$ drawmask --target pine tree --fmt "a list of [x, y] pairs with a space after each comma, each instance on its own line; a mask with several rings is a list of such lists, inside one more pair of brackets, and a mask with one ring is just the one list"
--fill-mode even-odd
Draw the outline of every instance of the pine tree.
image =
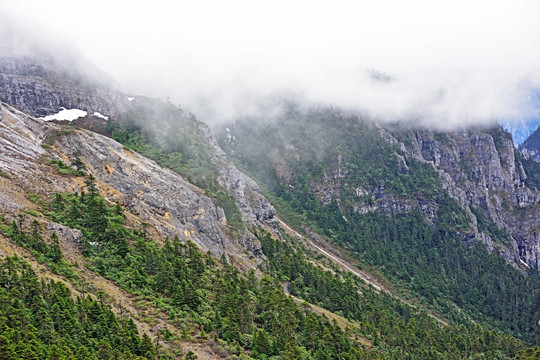
[[78, 152], [74, 152], [72, 156], [70, 166], [75, 166], [78, 173], [81, 175], [86, 168], [86, 166], [85, 165], [80, 158], [80, 156]]
[[272, 355], [271, 346], [268, 336], [265, 330], [263, 329], [259, 329], [255, 334], [253, 340], [253, 344], [252, 349], [259, 354], [265, 354], [266, 356], [270, 356]]
[[145, 333], [144, 332], [142, 339], [140, 349], [140, 355], [147, 357], [149, 359], [153, 359], [155, 356], [155, 349], [149, 336]]
[[50, 245], [48, 250], [47, 255], [51, 260], [52, 262], [56, 263], [62, 260], [62, 249], [60, 249], [60, 244], [58, 240], [58, 235], [57, 237], [56, 233], [52, 233], [51, 236], [51, 245]]

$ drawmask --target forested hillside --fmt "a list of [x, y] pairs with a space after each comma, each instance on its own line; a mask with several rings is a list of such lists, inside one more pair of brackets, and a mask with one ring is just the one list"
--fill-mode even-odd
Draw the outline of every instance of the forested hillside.
[[[270, 263], [264, 269], [270, 276], [258, 278], [253, 271], [243, 275], [230, 266], [199, 252], [193, 243], [181, 244], [178, 239], [172, 239], [161, 246], [149, 237], [143, 229], [131, 229], [125, 226], [123, 211], [118, 205], [109, 204], [99, 195], [93, 175], [86, 177], [86, 190], [80, 194], [56, 194], [52, 202], [43, 204], [40, 210], [43, 216], [83, 232], [81, 248], [90, 269], [112, 280], [133, 295], [145, 297], [167, 314], [168, 320], [184, 334], [184, 340], [195, 337], [203, 341], [211, 337], [227, 353], [262, 359], [275, 356], [285, 359], [405, 359], [426, 359], [467, 358], [474, 354], [483, 354], [489, 358], [511, 358], [524, 348], [523, 343], [511, 337], [476, 326], [443, 326], [422, 312], [405, 305], [386, 294], [379, 293], [347, 274], [342, 278], [311, 263], [289, 244], [271, 238], [270, 234], [261, 232], [259, 236]], [[3, 261], [2, 277], [5, 321], [2, 350], [8, 358], [67, 358], [72, 354], [78, 358], [137, 358], [172, 358], [170, 352], [156, 352], [148, 335], [140, 337], [133, 322], [128, 319], [118, 320], [103, 303], [90, 297], [73, 301], [68, 291], [62, 284], [41, 282], [27, 265], [14, 257]], [[14, 243], [32, 250], [36, 257], [53, 269], [63, 260], [55, 235], [46, 241], [36, 220], [27, 231], [24, 222], [4, 223], [1, 229]], [[345, 328], [314, 312], [309, 304], [298, 302], [284, 293], [279, 281], [290, 281], [291, 294], [340, 314], [350, 321]], [[73, 280], [78, 277], [65, 263], [60, 273]], [[23, 340], [14, 328], [21, 325], [30, 331]], [[166, 330], [162, 334], [165, 341], [175, 336]], [[22, 319], [15, 309], [28, 314]], [[38, 340], [27, 342], [28, 335]], [[56, 337], [63, 339], [59, 347]]]
[[[114, 108], [109, 119], [93, 114], [67, 124], [47, 123], [2, 103], [0, 127], [0, 357], [8, 359], [302, 359], [538, 359], [540, 282], [531, 250], [535, 243], [525, 238], [535, 227], [516, 235], [500, 221], [509, 214], [535, 225], [536, 166], [508, 150], [512, 140], [500, 129], [470, 129], [463, 135], [393, 127], [385, 129], [368, 119], [327, 107], [308, 109], [293, 103], [280, 104], [279, 115], [220, 124], [217, 143], [209, 127], [171, 103], [144, 97], [130, 98], [115, 107], [112, 99], [103, 99]], [[347, 257], [347, 266], [324, 251], [305, 248], [306, 240], [321, 245], [331, 242], [337, 256]], [[27, 107], [40, 114], [49, 95], [46, 91]], [[30, 81], [23, 65], [9, 79]], [[439, 169], [441, 164], [460, 169], [454, 178]], [[486, 196], [475, 200], [478, 184], [485, 184]], [[8, 83], [9, 93], [17, 93], [15, 82]], [[353, 267], [359, 266], [364, 275], [360, 278]]]
[[[540, 305], [540, 295], [533, 290], [539, 287], [540, 279], [536, 270], [518, 270], [511, 266], [496, 252], [473, 240], [473, 218], [441, 188], [438, 174], [431, 166], [407, 155], [403, 148], [393, 146], [384, 140], [378, 127], [354, 115], [345, 115], [332, 109], [300, 110], [293, 105], [277, 118], [245, 119], [229, 125], [218, 136], [221, 145], [238, 166], [256, 179], [281, 214], [299, 227], [305, 223], [349, 251], [365, 264], [378, 268], [396, 284], [407, 289], [431, 306], [459, 323], [458, 309], [480, 324], [514, 334], [532, 344], [538, 343], [540, 334], [535, 317]], [[508, 243], [507, 235], [473, 206], [470, 211], [476, 214], [474, 225], [482, 232], [490, 235], [496, 247]], [[448, 135], [440, 134], [442, 141]]]

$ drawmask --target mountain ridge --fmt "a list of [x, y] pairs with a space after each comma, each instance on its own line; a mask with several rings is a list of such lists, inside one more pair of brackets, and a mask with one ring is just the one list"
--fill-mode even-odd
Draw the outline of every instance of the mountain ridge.
[[[47, 84], [39, 97], [24, 90], [14, 99], [20, 87], [39, 88], [45, 72], [29, 80], [22, 69], [33, 64], [23, 60], [17, 74], [0, 78], [0, 84], [15, 104], [0, 103], [0, 156], [1, 242], [25, 251], [27, 260], [41, 262], [77, 285], [77, 257], [92, 275], [93, 271], [152, 308], [144, 322], [161, 324], [174, 330], [155, 331], [151, 339], [176, 349], [176, 354], [158, 347], [147, 357], [188, 358], [190, 348], [200, 357], [325, 359], [329, 358], [469, 358], [475, 354], [490, 358], [513, 358], [526, 347], [508, 333], [535, 345], [539, 336], [534, 312], [540, 305], [534, 294], [538, 274], [529, 269], [537, 263], [536, 238], [531, 236], [536, 218], [537, 191], [528, 187], [526, 169], [514, 151], [511, 139], [499, 129], [473, 129], [439, 133], [425, 129], [387, 129], [355, 115], [322, 107], [307, 113], [293, 111], [281, 120], [279, 129], [267, 120], [252, 126], [243, 118], [214, 136], [210, 127], [171, 103], [137, 96], [130, 101], [121, 91], [106, 92], [89, 85], [90, 96], [73, 105], [110, 116], [108, 120], [90, 115], [72, 122], [46, 122], [34, 117], [54, 112], [80, 90], [75, 80], [59, 81], [54, 89]], [[362, 269], [353, 271], [315, 246], [328, 240]], [[375, 277], [365, 269], [377, 269], [377, 280], [393, 286], [391, 292], [377, 291], [357, 276], [360, 271], [369, 282]], [[53, 234], [60, 237], [62, 252], [76, 251], [76, 257], [59, 259]], [[314, 252], [294, 238], [294, 231], [307, 232]], [[336, 314], [317, 318], [309, 303]], [[441, 322], [424, 313], [445, 315]], [[279, 226], [284, 219], [294, 230]], [[328, 318], [339, 319], [341, 327], [331, 323]], [[15, 109], [23, 104], [30, 114]], [[244, 141], [254, 141], [254, 146], [243, 147]], [[201, 347], [188, 345], [192, 341], [203, 343]], [[517, 269], [506, 265], [497, 252]]]

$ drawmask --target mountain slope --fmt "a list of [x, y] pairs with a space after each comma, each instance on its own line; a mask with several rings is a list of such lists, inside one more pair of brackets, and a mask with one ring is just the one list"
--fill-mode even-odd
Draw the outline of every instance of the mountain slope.
[[526, 156], [531, 158], [540, 163], [540, 126], [526, 139], [520, 147], [520, 149]]
[[[257, 180], [280, 213], [300, 227], [305, 222], [367, 264], [380, 268], [394, 283], [404, 286], [443, 313], [453, 314], [457, 306], [475, 319], [528, 338], [534, 342], [538, 341], [535, 313], [540, 306], [540, 299], [534, 289], [540, 285], [537, 271], [538, 243], [535, 230], [538, 223], [536, 208], [537, 193], [524, 185], [525, 175], [520, 163], [516, 161], [512, 141], [500, 129], [466, 130], [448, 133], [436, 133], [428, 130], [384, 129], [355, 115], [327, 108], [303, 109], [291, 103], [284, 113], [276, 118], [239, 119], [217, 134], [219, 141], [229, 157], [236, 159], [238, 166]], [[513, 266], [507, 265], [497, 253], [501, 254]]]
[[[219, 222], [213, 213], [217, 212], [211, 201], [174, 173], [157, 167], [153, 162], [127, 150], [112, 140], [85, 130], [65, 129], [58, 125], [36, 120], [4, 104], [2, 125], [2, 181], [4, 185], [0, 191], [6, 201], [2, 203], [2, 248], [7, 249], [5, 235], [16, 245], [31, 250], [36, 259], [44, 262], [53, 270], [77, 285], [82, 278], [74, 270], [74, 263], [48, 255], [55, 245], [53, 237], [59, 235], [63, 244], [72, 244], [72, 251], [83, 253], [89, 269], [115, 281], [121, 287], [132, 294], [148, 297], [165, 311], [180, 337], [186, 326], [192, 328], [185, 334], [186, 340], [190, 333], [199, 334], [203, 342], [207, 337], [204, 332], [216, 331], [216, 338], [228, 340], [232, 345], [207, 345], [216, 349], [212, 357], [244, 350], [233, 350], [242, 333], [242, 347], [252, 347], [248, 335], [259, 326], [239, 319], [240, 328], [229, 328], [241, 311], [247, 311], [253, 306], [264, 306], [267, 314], [273, 314], [279, 317], [268, 324], [278, 327], [265, 329], [269, 334], [286, 329], [294, 329], [304, 320], [299, 310], [271, 280], [260, 282], [252, 277], [250, 289], [258, 298], [249, 297], [249, 307], [235, 305], [246, 286], [245, 279], [230, 267], [225, 270], [208, 255], [203, 255], [189, 240], [196, 241], [203, 250], [213, 250], [217, 257], [228, 243], [220, 243]], [[47, 164], [47, 157], [70, 154], [76, 149], [87, 170], [95, 175], [84, 180], [80, 172], [65, 173]], [[314, 317], [320, 332], [326, 329], [333, 336], [343, 336], [339, 330], [322, 317]], [[362, 346], [343, 338], [338, 341], [359, 356], [363, 353]], [[154, 175], [146, 179], [148, 191], [139, 192], [138, 180], [145, 174], [145, 167]], [[272, 352], [301, 351], [291, 344], [285, 349], [291, 334]], [[51, 135], [50, 145], [40, 146], [35, 130]], [[97, 194], [98, 190], [118, 205], [106, 205]], [[167, 209], [156, 205], [155, 201], [167, 201], [178, 206]], [[29, 147], [24, 155], [19, 152], [16, 145], [26, 142]], [[155, 200], [153, 191], [172, 191]], [[171, 341], [172, 335], [162, 328], [163, 341]], [[164, 249], [149, 237], [166, 242]], [[186, 219], [176, 219], [179, 211], [185, 211]], [[172, 243], [164, 238], [167, 234], [176, 235]], [[159, 214], [159, 210], [170, 211], [170, 217]], [[130, 166], [137, 163], [137, 172], [130, 172]], [[168, 358], [167, 352], [161, 352], [160, 358]], [[120, 211], [125, 208], [131, 212], [122, 215]], [[27, 221], [28, 214], [38, 220]], [[299, 328], [293, 332], [300, 334], [304, 331]], [[278, 296], [277, 301], [265, 296]], [[289, 318], [284, 322], [280, 320], [283, 315]], [[265, 324], [263, 320], [257, 320], [256, 324]], [[212, 312], [208, 314], [208, 306], [212, 306]], [[122, 226], [123, 222], [134, 229]], [[194, 323], [189, 317], [199, 319]], [[178, 233], [169, 233], [175, 228]], [[121, 301], [117, 296], [112, 301]]]
[[[426, 358], [466, 357], [471, 354], [500, 351], [503, 357], [513, 357], [523, 346], [518, 340], [486, 330], [444, 327], [421, 312], [373, 290], [339, 270], [324, 271], [296, 250], [259, 229], [257, 235], [271, 256], [270, 261], [263, 269], [277, 278], [287, 277], [291, 282], [291, 292], [346, 316], [350, 321], [352, 334], [347, 335], [337, 326], [311, 312], [308, 305], [298, 306], [284, 294], [281, 287], [268, 278], [258, 280], [251, 274], [241, 275], [228, 266], [216, 264], [210, 255], [203, 255], [192, 245], [179, 243], [183, 233], [171, 243], [163, 238], [174, 228], [195, 227], [187, 238], [198, 242], [203, 249], [220, 249], [218, 226], [213, 215], [211, 202], [172, 172], [159, 168], [153, 162], [127, 150], [112, 140], [88, 131], [40, 121], [3, 104], [2, 137], [2, 180], [1, 196], [7, 200], [2, 203], [3, 224], [0, 229], [13, 245], [31, 250], [30, 261], [40, 261], [68, 282], [81, 285], [76, 262], [84, 262], [86, 268], [111, 280], [130, 295], [108, 288], [113, 302], [123, 298], [128, 304], [115, 308], [126, 317], [125, 309], [134, 309], [130, 316], [137, 316], [139, 306], [132, 307], [130, 296], [141, 296], [151, 305], [166, 313], [146, 312], [144, 323], [156, 324], [152, 317], [163, 318], [158, 323], [168, 328], [153, 334], [154, 341], [162, 342], [165, 347], [158, 350], [162, 359], [173, 357], [174, 343], [184, 341], [183, 349], [191, 349], [201, 356], [216, 358], [222, 354], [247, 354], [260, 359], [262, 354], [280, 354], [285, 358], [319, 358], [325, 354], [350, 358]], [[185, 194], [177, 211], [184, 211], [194, 219], [180, 225], [160, 212], [169, 209], [157, 206], [154, 200], [162, 192], [166, 196], [159, 201], [175, 203], [175, 195], [166, 193], [173, 186], [177, 195]], [[75, 151], [95, 180], [66, 165], [60, 166], [62, 158], [67, 164]], [[74, 251], [78, 256], [51, 257], [50, 249], [54, 249], [53, 232], [61, 238], [63, 252]], [[445, 339], [446, 333], [457, 333], [465, 347]], [[189, 345], [189, 339], [196, 337], [207, 344], [204, 348]], [[205, 223], [200, 223], [201, 209], [190, 206], [192, 200], [205, 209]], [[415, 340], [425, 337], [428, 331], [433, 342], [423, 345]], [[147, 171], [153, 173], [145, 189], [141, 183]], [[492, 340], [479, 344], [476, 339], [479, 334]], [[100, 279], [84, 276], [90, 286]], [[216, 231], [209, 239], [214, 243], [204, 242], [212, 228]], [[368, 344], [372, 338], [374, 350], [366, 349], [362, 343]], [[99, 199], [98, 191], [116, 204]], [[148, 332], [148, 326], [141, 323], [137, 327]], [[132, 173], [131, 164], [137, 164], [138, 171]], [[214, 342], [208, 340], [208, 333], [214, 333]], [[337, 294], [346, 302], [335, 302]], [[365, 338], [357, 343], [356, 336]], [[230, 248], [225, 240], [225, 252]], [[399, 330], [391, 327], [399, 323]], [[46, 161], [49, 156], [57, 161]], [[318, 285], [310, 285], [316, 279]], [[337, 271], [342, 275], [331, 275]]]
[[[139, 349], [149, 339], [133, 340], [132, 353], [152, 359], [194, 358], [188, 349], [201, 358], [376, 359], [513, 358], [526, 348], [523, 342], [507, 334], [513, 334], [532, 344], [539, 342], [533, 309], [538, 308], [537, 272], [509, 267], [500, 256], [476, 244], [480, 241], [508, 256], [507, 261], [529, 259], [527, 253], [515, 255], [513, 227], [499, 228], [495, 212], [499, 203], [518, 208], [535, 222], [531, 190], [524, 186], [517, 162], [510, 170], [499, 159], [514, 161], [503, 138], [454, 134], [453, 140], [430, 131], [388, 131], [353, 116], [322, 108], [307, 114], [292, 107], [285, 121], [251, 123], [240, 120], [220, 137], [227, 154], [256, 178], [257, 183], [236, 168], [219, 146], [207, 125], [170, 103], [138, 96], [130, 101], [121, 92], [104, 90], [92, 75], [57, 61], [50, 71], [61, 75], [54, 84], [44, 85], [52, 74], [24, 58], [10, 59], [16, 64], [0, 82], [17, 106], [39, 116], [54, 113], [63, 104], [110, 115], [109, 120], [90, 115], [68, 124], [42, 121], [3, 103], [0, 107], [0, 242], [1, 256], [21, 253], [42, 276], [62, 280], [75, 294], [89, 292], [95, 297], [115, 302], [110, 311], [128, 322], [131, 339], [147, 333], [156, 348]], [[338, 253], [356, 256], [354, 263], [379, 273], [378, 280], [393, 291], [381, 292], [369, 286], [341, 260], [302, 247], [302, 242], [281, 232], [273, 205], [261, 194], [259, 183], [286, 221], [311, 238], [310, 245], [324, 237], [345, 248]], [[451, 150], [458, 154], [457, 161], [465, 170], [455, 176], [440, 158]], [[110, 337], [94, 318], [87, 323], [99, 334]], [[9, 356], [21, 355], [17, 349], [2, 343]], [[504, 193], [495, 196], [480, 191], [484, 187]], [[485, 193], [492, 205], [474, 200]], [[52, 344], [43, 345], [42, 354], [52, 352]], [[474, 168], [469, 184], [464, 180], [470, 167]], [[47, 340], [50, 336], [40, 329], [35, 335]], [[416, 306], [409, 306], [401, 297], [410, 297]], [[425, 314], [426, 307], [444, 322]], [[465, 205], [459, 198], [465, 188]]]

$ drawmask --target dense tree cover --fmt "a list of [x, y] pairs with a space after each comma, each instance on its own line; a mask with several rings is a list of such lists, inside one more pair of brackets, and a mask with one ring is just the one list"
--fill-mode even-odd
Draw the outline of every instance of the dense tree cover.
[[16, 256], [0, 260], [0, 358], [4, 360], [27, 359], [43, 360], [78, 359], [82, 360], [121, 359], [155, 359], [155, 349], [148, 335], [140, 336], [132, 319], [121, 319], [115, 316], [109, 307], [101, 301], [90, 297], [73, 297], [70, 291], [60, 282], [40, 280], [28, 264]]
[[[490, 253], [481, 245], [475, 244], [469, 237], [471, 226], [467, 214], [439, 187], [437, 174], [430, 166], [406, 158], [399, 160], [400, 150], [392, 147], [383, 140], [376, 127], [354, 116], [347, 116], [333, 109], [301, 110], [294, 106], [285, 107], [283, 114], [274, 119], [239, 120], [230, 125], [231, 135], [219, 137], [219, 142], [228, 154], [243, 169], [256, 180], [282, 216], [299, 226], [307, 223], [337, 244], [349, 250], [362, 261], [378, 268], [394, 282], [402, 285], [449, 317], [462, 322], [463, 316], [456, 316], [456, 305], [477, 322], [491, 326], [527, 340], [531, 344], [540, 343], [540, 328], [536, 326], [535, 313], [540, 307], [540, 293], [531, 291], [540, 287], [540, 280], [537, 273], [525, 274], [511, 267], [496, 253]], [[383, 191], [420, 203], [435, 201], [438, 205], [437, 217], [434, 224], [427, 224], [420, 213], [416, 211], [388, 216], [378, 212], [361, 214], [354, 210], [355, 203], [362, 202], [369, 204], [373, 198], [364, 199], [353, 191], [358, 187], [376, 192]], [[507, 236], [483, 216], [478, 225], [502, 244]], [[330, 186], [331, 202], [323, 206], [318, 193], [321, 185]], [[502, 141], [503, 134], [495, 140]]]
[[209, 135], [205, 133], [206, 125], [200, 122], [192, 115], [187, 115], [182, 109], [171, 104], [151, 99], [138, 98], [132, 105], [130, 109], [113, 121], [109, 121], [106, 132], [109, 136], [127, 147], [155, 161], [159, 164], [172, 170], [206, 191], [207, 195], [215, 200], [216, 205], [224, 209], [228, 223], [234, 231], [243, 227], [241, 215], [234, 199], [216, 180], [219, 174], [220, 159], [214, 155], [214, 150], [209, 141]]
[[532, 271], [527, 275], [507, 265], [498, 254], [488, 252], [483, 245], [467, 241], [465, 237], [458, 233], [463, 227], [464, 212], [450, 199], [440, 200], [439, 217], [434, 227], [427, 225], [419, 213], [402, 214], [391, 217], [376, 213], [362, 215], [352, 211], [345, 214], [348, 221], [344, 221], [342, 213], [337, 206], [330, 206], [306, 209], [308, 216], [321, 226], [321, 232], [349, 249], [362, 260], [379, 268], [393, 280], [406, 285], [416, 294], [422, 297], [444, 314], [453, 314], [454, 303], [480, 323], [485, 323], [523, 338], [532, 343], [540, 341], [540, 333], [535, 320], [535, 312], [540, 306], [539, 294], [530, 290], [538, 287], [538, 274]]
[[287, 243], [274, 240], [267, 234], [259, 237], [263, 246], [263, 251], [268, 257], [274, 274], [283, 280], [291, 281], [289, 287], [291, 294], [328, 309], [349, 319], [358, 321], [361, 329], [361, 334], [373, 340], [374, 345], [381, 347], [389, 357], [415, 359], [467, 359], [475, 356], [479, 358], [500, 359], [513, 357], [524, 346], [515, 338], [474, 325], [464, 326], [443, 326], [423, 311], [416, 310], [385, 293], [378, 294], [372, 289], [364, 286], [350, 274], [335, 274], [309, 262], [305, 256]]
[[[147, 235], [144, 229], [129, 229], [123, 225], [124, 217], [120, 206], [108, 204], [97, 192], [94, 178], [90, 175], [86, 182], [86, 192], [79, 194], [58, 194], [48, 206], [47, 214], [54, 220], [83, 232], [83, 254], [88, 258], [91, 268], [133, 294], [153, 299], [155, 305], [168, 314], [172, 322], [188, 336], [206, 337], [210, 334], [223, 343], [230, 353], [249, 353], [251, 357], [263, 359], [278, 355], [283, 359], [380, 359], [379, 353], [366, 350], [353, 336], [346, 335], [337, 325], [299, 305], [284, 293], [279, 283], [267, 277], [260, 279], [256, 278], [253, 271], [244, 277], [229, 265], [217, 263], [209, 254], [202, 254], [192, 242], [183, 243], [177, 238], [167, 242], [161, 247]], [[197, 329], [190, 327], [187, 318], [191, 321]], [[165, 359], [167, 355], [161, 354], [160, 358]]]
[[41, 225], [36, 219], [32, 220], [28, 230], [23, 227], [25, 217], [21, 215], [18, 222], [14, 220], [8, 225], [3, 217], [1, 220], [0, 229], [4, 235], [12, 239], [17, 244], [30, 250], [39, 262], [47, 264], [53, 272], [71, 278], [76, 278], [76, 274], [73, 270], [68, 262], [63, 258], [63, 254], [60, 248], [58, 236], [53, 232], [47, 242], [43, 239]]
[[[178, 238], [168, 241], [161, 247], [146, 235], [145, 229], [129, 229], [123, 225], [124, 216], [121, 207], [109, 204], [98, 194], [93, 177], [89, 175], [85, 193], [57, 195], [48, 207], [48, 214], [55, 220], [83, 231], [83, 253], [87, 256], [92, 268], [132, 293], [149, 297], [183, 331], [199, 337], [213, 336], [233, 354], [249, 353], [254, 359], [278, 356], [283, 359], [365, 359], [370, 358], [401, 359], [458, 359], [480, 354], [495, 359], [511, 358], [524, 346], [518, 340], [480, 327], [441, 327], [425, 313], [420, 313], [385, 294], [378, 294], [364, 287], [354, 278], [346, 275], [344, 280], [307, 262], [305, 257], [286, 244], [273, 240], [267, 235], [260, 237], [271, 264], [270, 272], [283, 280], [291, 281], [290, 290], [293, 294], [334, 311], [358, 323], [358, 328], [345, 333], [337, 325], [301, 306], [286, 295], [278, 282], [269, 278], [257, 279], [252, 271], [244, 277], [227, 264], [219, 264], [208, 254], [201, 254], [193, 243], [180, 243]], [[353, 338], [359, 335], [371, 338], [377, 351], [366, 349]], [[197, 330], [189, 327], [188, 318], [196, 325]]]

